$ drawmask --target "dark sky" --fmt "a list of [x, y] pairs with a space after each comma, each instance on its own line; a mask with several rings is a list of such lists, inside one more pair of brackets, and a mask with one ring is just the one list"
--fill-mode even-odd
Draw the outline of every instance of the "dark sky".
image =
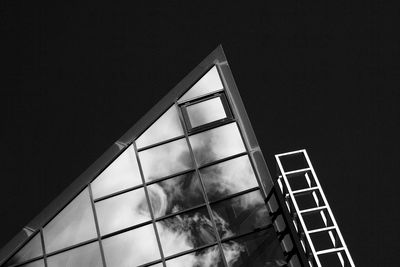
[[223, 46], [252, 124], [270, 168], [274, 172], [273, 154], [303, 148], [307, 149], [355, 262], [359, 266], [398, 266], [400, 216], [398, 210], [399, 171], [400, 77], [400, 32], [396, 19], [400, 13], [399, 8], [376, 3], [357, 5], [344, 1], [314, 1], [306, 4], [299, 1], [267, 1], [262, 5], [236, 6], [215, 3], [211, 6], [176, 4], [159, 6], [154, 3], [143, 6], [131, 1], [123, 6], [113, 2], [71, 3], [24, 1], [13, 1], [1, 1], [0, 7], [1, 47], [0, 53], [1, 124], [2, 150], [0, 164], [1, 189], [0, 210], [1, 226], [0, 247], [7, 242], [177, 83], [219, 44]]

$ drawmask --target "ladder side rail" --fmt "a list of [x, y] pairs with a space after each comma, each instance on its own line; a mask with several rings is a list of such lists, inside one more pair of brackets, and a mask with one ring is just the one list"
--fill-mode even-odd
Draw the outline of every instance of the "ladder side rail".
[[347, 247], [347, 246], [341, 233], [339, 228], [332, 211], [329, 205], [326, 197], [323, 191], [318, 178], [307, 153], [306, 150], [303, 150], [304, 155], [306, 159], [308, 165], [314, 177], [314, 180], [316, 184], [319, 189], [321, 196], [324, 202], [326, 207], [327, 207], [328, 213], [330, 215], [332, 223], [340, 240], [342, 246], [350, 263], [351, 266], [354, 267], [355, 265]]

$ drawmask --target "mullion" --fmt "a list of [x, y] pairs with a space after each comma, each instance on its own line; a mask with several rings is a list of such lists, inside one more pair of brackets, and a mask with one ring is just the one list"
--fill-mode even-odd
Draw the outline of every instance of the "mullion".
[[47, 256], [48, 257], [65, 252], [82, 246], [87, 245], [96, 241], [98, 241], [98, 239], [96, 238], [92, 238], [92, 239], [81, 242], [77, 244], [72, 245], [46, 254]]
[[211, 130], [218, 127], [223, 126], [225, 125], [236, 121], [233, 117], [231, 118], [227, 117], [229, 118], [226, 118], [215, 121], [202, 125], [198, 126], [194, 128], [188, 132], [188, 136], [190, 136], [206, 131]]
[[[208, 167], [219, 164], [220, 163], [234, 159], [245, 155], [248, 155], [248, 152], [242, 152], [237, 154], [236, 154], [220, 159], [210, 162], [204, 164], [198, 167], [199, 170], [201, 170]], [[254, 170], [253, 171], [254, 173]]]
[[156, 237], [160, 254], [164, 267], [166, 267], [165, 261], [160, 239], [156, 225], [153, 210], [151, 204], [149, 195], [146, 183], [145, 184], [145, 179], [140, 160], [137, 148], [135, 142], [133, 142], [133, 145], [139, 169], [145, 193], [149, 211], [151, 216], [151, 220]]
[[206, 203], [202, 203], [204, 204], [200, 204], [193, 207], [187, 208], [189, 209], [182, 210], [178, 212], [169, 214], [156, 218], [155, 221], [158, 222], [163, 220], [166, 219], [183, 214], [184, 213], [190, 212], [195, 210], [198, 209], [202, 208], [206, 206]]
[[122, 194], [127, 193], [131, 191], [133, 191], [142, 187], [144, 186], [141, 184], [139, 185], [125, 189], [115, 192], [105, 196], [100, 197], [94, 200], [95, 203], [111, 198]]
[[[44, 256], [42, 255], [43, 256], [38, 256], [24, 261], [20, 263], [15, 263], [7, 267], [18, 267], [23, 265], [28, 264], [35, 261], [43, 259], [44, 261]], [[4, 262], [7, 263], [7, 262], [8, 261]]]
[[200, 103], [211, 99], [219, 97], [222, 95], [223, 95], [223, 90], [221, 91], [213, 92], [204, 94], [200, 96], [198, 96], [180, 103], [177, 102], [178, 108], [186, 107]]
[[149, 185], [150, 185], [167, 180], [171, 178], [173, 178], [190, 173], [195, 171], [195, 168], [190, 168], [190, 169], [178, 172], [178, 173], [173, 174], [149, 181], [145, 183], [147, 187]]
[[[209, 215], [212, 223], [220, 252], [222, 254], [223, 254], [223, 250], [216, 224], [213, 218], [212, 212], [205, 189], [205, 187], [198, 168], [198, 164], [194, 155], [193, 151], [188, 135], [188, 131], [185, 126], [186, 125], [182, 117], [183, 116], [182, 112], [179, 113], [181, 120], [181, 124], [183, 128], [183, 130], [185, 134], [185, 138], [187, 142], [192, 161], [194, 162], [196, 169], [196, 174], [198, 175], [202, 189], [204, 198]], [[221, 256], [223, 260], [224, 266], [228, 267], [226, 260], [224, 255], [221, 255]], [[174, 104], [177, 105], [177, 103]]]
[[157, 260], [150, 262], [140, 265], [136, 266], [137, 267], [146, 267], [154, 265], [154, 264], [163, 263], [162, 260]]
[[[25, 261], [21, 263], [11, 264], [13, 265], [7, 266], [10, 267], [19, 267], [24, 265], [27, 264], [34, 262], [38, 260], [44, 260], [44, 257], [42, 256], [38, 257], [36, 257]], [[43, 262], [45, 262], [45, 266], [47, 266], [46, 263], [46, 261]]]
[[169, 143], [184, 138], [184, 135], [179, 135], [181, 136], [174, 137], [166, 140], [160, 141], [156, 143], [145, 146], [137, 149], [138, 152], [144, 151], [145, 150], [150, 149], [157, 146]]
[[[219, 93], [222, 93], [226, 90], [223, 88], [210, 92], [208, 92], [198, 96], [195, 96], [189, 99], [181, 101], [177, 100], [176, 102], [178, 106], [182, 106], [188, 103], [189, 103], [200, 100], [213, 96]], [[190, 90], [190, 89], [186, 91], [186, 92]]]
[[255, 233], [272, 228], [274, 227], [272, 226], [274, 225], [270, 224], [268, 225], [253, 229], [252, 231], [241, 234], [228, 237], [221, 239], [221, 243], [223, 243], [235, 240]]
[[233, 198], [253, 192], [258, 190], [261, 189], [257, 186], [258, 187], [253, 187], [236, 193], [232, 194], [229, 195], [219, 199], [212, 201], [207, 202], [211, 205], [217, 204], [217, 203], [232, 199]]
[[152, 221], [151, 220], [131, 226], [115, 231], [111, 233], [106, 234], [101, 237], [103, 239], [109, 238], [117, 235], [122, 234], [129, 231], [145, 226], [151, 223]]
[[49, 266], [48, 265], [47, 262], [47, 258], [45, 246], [44, 239], [43, 228], [40, 228], [40, 232], [39, 233], [40, 235], [43, 255], [43, 259], [45, 264], [45, 267]]
[[105, 258], [104, 252], [102, 244], [101, 237], [98, 220], [96, 210], [91, 187], [91, 184], [89, 184], [88, 187], [90, 199], [92, 209], [95, 223], [97, 236], [98, 236], [98, 239], [102, 261], [104, 267], [107, 267], [106, 263]]
[[[196, 170], [193, 168], [189, 168], [191, 169], [186, 170], [176, 173], [153, 180], [145, 183], [147, 185], [145, 186], [151, 185], [156, 183], [161, 182], [168, 179], [177, 177], [181, 175], [187, 174], [188, 173], [193, 172]], [[123, 194], [128, 192], [133, 191], [142, 187], [143, 187], [143, 184], [141, 184], [136, 186], [118, 191], [105, 196], [100, 197], [94, 200], [94, 202], [97, 202], [105, 200], [109, 198]]]
[[211, 243], [210, 243], [199, 247], [188, 250], [174, 254], [170, 256], [166, 257], [166, 261], [186, 255], [204, 249], [217, 245], [218, 245], [218, 241], [216, 241]]

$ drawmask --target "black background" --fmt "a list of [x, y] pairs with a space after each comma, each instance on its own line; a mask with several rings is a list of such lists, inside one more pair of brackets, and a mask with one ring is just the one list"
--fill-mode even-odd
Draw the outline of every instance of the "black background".
[[357, 5], [346, 1], [313, 1], [306, 4], [299, 1], [271, 1], [258, 5], [238, 6], [234, 3], [198, 4], [141, 5], [132, 1], [123, 5], [112, 2], [102, 4], [98, 2], [74, 4], [70, 2], [2, 1], [0, 5], [1, 47], [0, 61], [1, 115], [1, 150], [0, 247], [7, 242], [177, 83], [219, 44], [223, 46], [254, 129], [271, 170], [275, 170], [273, 154], [303, 148], [307, 149], [355, 262], [359, 266], [397, 266], [399, 244], [399, 141], [400, 30], [396, 22], [400, 9], [379, 3]]

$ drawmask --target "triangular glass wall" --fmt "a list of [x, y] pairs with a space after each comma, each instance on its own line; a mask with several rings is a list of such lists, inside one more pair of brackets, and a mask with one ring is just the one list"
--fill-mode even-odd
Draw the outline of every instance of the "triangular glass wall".
[[272, 184], [234, 83], [222, 50], [220, 47], [207, 58], [130, 132], [128, 142], [116, 142], [124, 147], [104, 166], [100, 166], [97, 174], [87, 178], [62, 208], [58, 207], [47, 221], [43, 221], [36, 236], [13, 255], [3, 266], [57, 266], [114, 267], [137, 266], [268, 266], [294, 266], [293, 242], [278, 236], [276, 232], [285, 228], [285, 222], [276, 220], [273, 205], [276, 200], [267, 201]]

